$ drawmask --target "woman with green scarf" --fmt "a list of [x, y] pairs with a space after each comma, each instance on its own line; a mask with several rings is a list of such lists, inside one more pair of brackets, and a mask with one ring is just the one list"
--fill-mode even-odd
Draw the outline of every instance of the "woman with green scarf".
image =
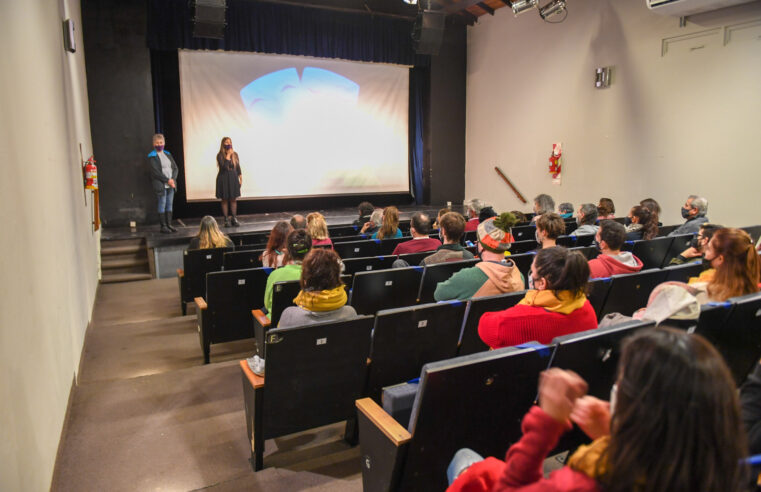
[[347, 295], [343, 284], [340, 279], [341, 264], [339, 256], [332, 250], [317, 248], [309, 252], [303, 261], [300, 281], [302, 290], [294, 300], [295, 306], [285, 309], [281, 317], [278, 327], [288, 327], [301, 326], [328, 321], [340, 321], [354, 318], [358, 315], [353, 307], [346, 305]]

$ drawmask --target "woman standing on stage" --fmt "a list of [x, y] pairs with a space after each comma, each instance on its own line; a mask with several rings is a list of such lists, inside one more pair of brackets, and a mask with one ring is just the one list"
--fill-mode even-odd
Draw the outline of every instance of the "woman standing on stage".
[[[241, 225], [236, 218], [237, 212], [237, 203], [236, 199], [241, 195], [240, 191], [242, 183], [242, 174], [239, 162], [238, 154], [233, 150], [231, 138], [227, 137], [223, 137], [217, 159], [218, 174], [216, 178], [216, 197], [221, 200], [222, 211], [224, 216], [224, 227]], [[228, 212], [232, 213], [232, 222], [228, 217]]]

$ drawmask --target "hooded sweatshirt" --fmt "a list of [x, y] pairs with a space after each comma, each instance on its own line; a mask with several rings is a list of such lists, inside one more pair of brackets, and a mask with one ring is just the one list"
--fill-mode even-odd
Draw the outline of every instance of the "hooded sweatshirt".
[[590, 274], [590, 278], [595, 278], [608, 277], [618, 274], [626, 274], [639, 272], [643, 267], [642, 261], [630, 252], [626, 251], [622, 251], [616, 255], [600, 254], [594, 259], [589, 261]]
[[436, 301], [457, 299], [464, 300], [474, 297], [480, 297], [523, 290], [525, 286], [523, 276], [512, 261], [508, 260], [503, 262], [485, 261], [480, 262], [473, 267], [463, 269], [453, 275], [447, 281], [439, 283], [434, 293], [434, 297]]

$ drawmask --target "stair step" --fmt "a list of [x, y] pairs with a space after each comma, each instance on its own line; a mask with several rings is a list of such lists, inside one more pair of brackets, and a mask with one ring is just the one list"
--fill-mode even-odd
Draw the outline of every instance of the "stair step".
[[142, 267], [148, 264], [148, 258], [127, 258], [125, 259], [110, 259], [101, 261], [101, 269], [105, 270], [129, 267]]
[[101, 279], [101, 283], [111, 283], [126, 282], [144, 280], [149, 280], [153, 278], [150, 273], [128, 273], [108, 274], [104, 273]]
[[143, 252], [146, 250], [144, 245], [138, 244], [124, 245], [116, 246], [112, 246], [108, 245], [108, 242], [103, 242], [101, 249], [101, 256], [108, 256], [126, 254], [134, 254]]

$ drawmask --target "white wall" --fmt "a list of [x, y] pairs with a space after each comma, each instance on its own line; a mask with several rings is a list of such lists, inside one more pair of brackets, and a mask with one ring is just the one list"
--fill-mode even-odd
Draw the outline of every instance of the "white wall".
[[[557, 202], [571, 201], [577, 209], [581, 202], [595, 202], [603, 195], [614, 199], [619, 217], [627, 214], [629, 208], [647, 196], [659, 201], [664, 211], [661, 218], [667, 224], [682, 222], [678, 211], [689, 193], [707, 196], [711, 221], [737, 226], [761, 223], [759, 195], [761, 152], [758, 143], [761, 133], [761, 26], [735, 31], [731, 41], [724, 47], [721, 29], [714, 37], [673, 44], [666, 55], [661, 57], [662, 39], [689, 34], [761, 18], [761, 2], [694, 17], [685, 28], [679, 28], [677, 18], [652, 14], [641, 0], [576, 0], [568, 2], [569, 16], [563, 24], [544, 24], [535, 12], [515, 18], [508, 8], [497, 10], [495, 17], [483, 16], [468, 32], [466, 172], [466, 198], [477, 197], [492, 202], [497, 210], [531, 210], [533, 196], [549, 192]], [[564, 172], [561, 186], [553, 185], [547, 169], [552, 142], [563, 141]], [[614, 79], [610, 89], [594, 89], [594, 70], [600, 66], [614, 66]], [[492, 169], [498, 164], [530, 203], [523, 206]]]
[[[0, 242], [0, 419], [3, 437], [0, 441], [0, 490], [44, 491], [49, 489], [71, 385], [79, 363], [85, 331], [90, 319], [98, 281], [98, 234], [91, 231], [91, 198], [84, 204], [78, 146], [81, 142], [86, 158], [92, 151], [81, 30], [80, 2], [76, 0], [3, 0], [0, 4], [0, 45], [4, 47], [0, 65], [0, 152], [0, 208], [4, 230]], [[64, 53], [61, 21], [72, 17], [77, 29], [77, 54]]]

